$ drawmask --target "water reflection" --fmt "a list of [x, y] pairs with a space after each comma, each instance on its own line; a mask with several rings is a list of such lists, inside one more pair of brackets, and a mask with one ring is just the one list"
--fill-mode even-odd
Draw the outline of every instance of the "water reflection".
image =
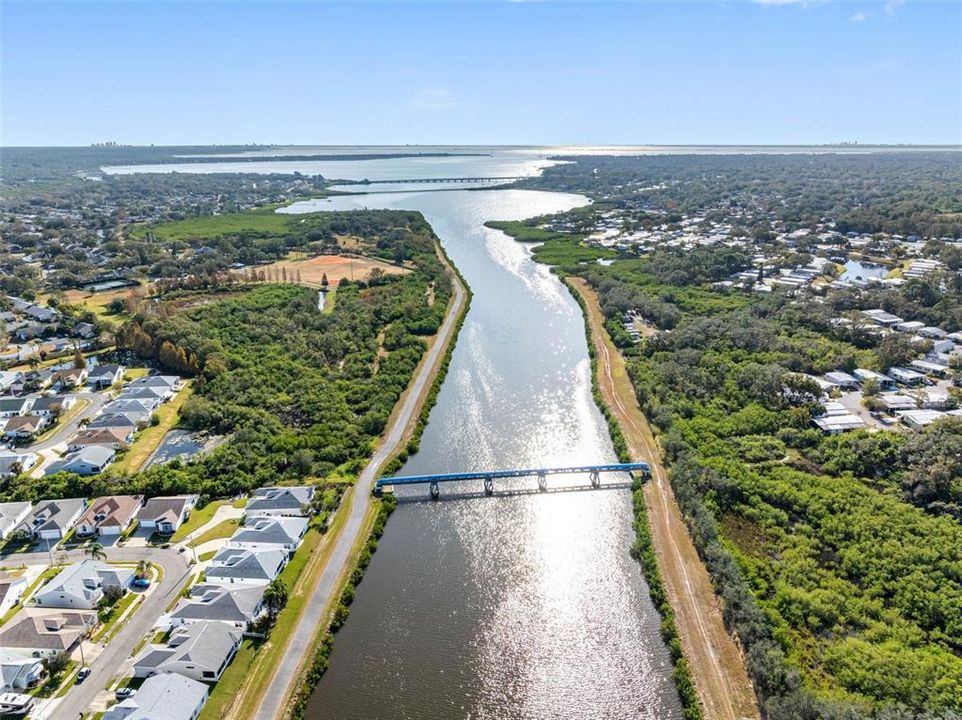
[[[656, 718], [670, 720], [681, 716], [668, 653], [658, 634], [659, 622], [638, 567], [627, 553], [632, 541], [630, 492], [624, 487], [599, 491], [532, 492], [532, 479], [497, 481], [500, 496], [447, 498], [446, 486], [439, 502], [416, 501], [428, 490], [408, 490], [392, 519], [353, 604], [350, 619], [337, 636], [331, 667], [311, 701], [311, 718]], [[581, 196], [511, 190], [486, 192], [400, 193], [295, 204], [289, 211], [380, 206], [421, 210], [476, 293], [418, 455], [410, 459], [402, 474], [602, 463], [616, 460], [603, 419], [592, 401], [589, 363], [580, 309], [554, 275], [531, 261], [529, 248], [483, 226], [487, 219], [520, 219], [582, 205]], [[585, 478], [549, 478], [549, 487], [584, 484]]]

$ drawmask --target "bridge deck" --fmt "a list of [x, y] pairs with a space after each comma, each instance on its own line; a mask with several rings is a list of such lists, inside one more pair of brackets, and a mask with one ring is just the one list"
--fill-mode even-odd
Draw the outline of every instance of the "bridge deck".
[[645, 473], [651, 472], [648, 463], [620, 463], [566, 467], [513, 469], [422, 475], [383, 477], [376, 482], [376, 487], [423, 484], [477, 480], [492, 480], [502, 478], [513, 478], [568, 474], [591, 474], [605, 472], [622, 472], [639, 471]]

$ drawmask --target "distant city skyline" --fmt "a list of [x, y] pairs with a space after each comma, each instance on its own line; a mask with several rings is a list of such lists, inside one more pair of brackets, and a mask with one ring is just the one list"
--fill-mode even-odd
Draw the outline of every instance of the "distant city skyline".
[[551, 3], [547, 2], [411, 3], [27, 2], [3, 0], [0, 99], [0, 145], [84, 145], [111, 140], [123, 144], [365, 144], [674, 145], [697, 144], [962, 144], [962, 4], [955, 2], [773, 0], [722, 2]]

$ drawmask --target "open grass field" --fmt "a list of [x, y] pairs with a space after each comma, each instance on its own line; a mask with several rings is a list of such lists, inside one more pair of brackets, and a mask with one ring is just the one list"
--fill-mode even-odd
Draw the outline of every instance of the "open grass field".
[[187, 521], [183, 523], [171, 537], [170, 542], [175, 543], [182, 540], [195, 530], [199, 528], [211, 520], [213, 516], [219, 507], [227, 503], [227, 501], [212, 501], [202, 508], [192, 510], [190, 516]]
[[219, 523], [190, 541], [189, 545], [193, 547], [197, 547], [212, 540], [225, 539], [231, 537], [239, 527], [239, 519], [228, 519]]
[[125, 299], [131, 295], [133, 291], [144, 286], [133, 286], [97, 293], [92, 293], [83, 289], [71, 289], [64, 292], [65, 299], [70, 304], [91, 312], [100, 319], [106, 320], [110, 322], [120, 322], [127, 318], [124, 313], [113, 315], [108, 313], [108, 306], [115, 299]]
[[322, 280], [325, 274], [331, 286], [335, 286], [342, 278], [358, 280], [365, 280], [373, 269], [379, 268], [386, 274], [401, 274], [409, 272], [407, 269], [375, 259], [337, 255], [322, 255], [303, 260], [285, 260], [258, 267], [258, 270], [280, 273], [285, 268], [289, 279], [296, 277], [296, 273], [300, 273], [300, 284], [308, 287], [317, 288], [322, 287]]
[[277, 234], [285, 232], [293, 216], [277, 214], [272, 207], [244, 212], [213, 216], [192, 217], [176, 221], [162, 223], [148, 228], [144, 226], [135, 228], [131, 233], [134, 237], [141, 238], [145, 237], [148, 231], [156, 238], [162, 240], [184, 240], [192, 238], [214, 238], [229, 234], [244, 232]]

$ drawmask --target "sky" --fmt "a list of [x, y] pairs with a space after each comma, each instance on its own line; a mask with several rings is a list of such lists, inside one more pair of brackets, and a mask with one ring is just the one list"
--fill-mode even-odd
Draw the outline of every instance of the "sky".
[[81, 145], [109, 140], [127, 144], [683, 144], [962, 143], [962, 3], [955, 0], [760, 0], [588, 3], [564, 2], [111, 2], [103, 3], [0, 0], [0, 145]]

